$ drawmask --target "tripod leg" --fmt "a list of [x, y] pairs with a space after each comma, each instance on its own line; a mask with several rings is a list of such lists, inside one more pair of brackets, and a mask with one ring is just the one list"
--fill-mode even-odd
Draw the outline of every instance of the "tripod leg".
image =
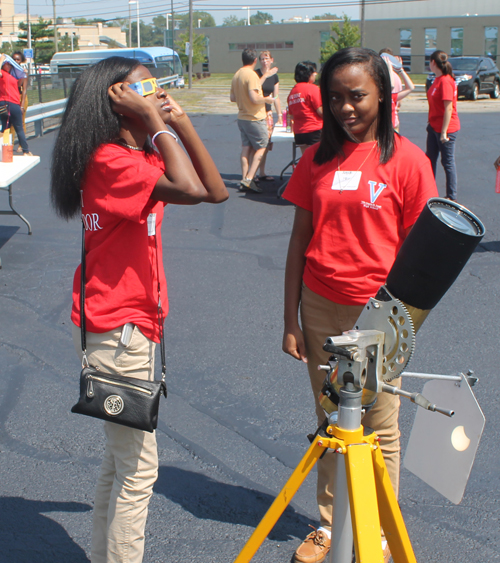
[[375, 480], [382, 527], [389, 545], [393, 559], [395, 563], [417, 563], [408, 534], [390, 478], [387, 471], [381, 450], [378, 448], [372, 452], [375, 476]]
[[331, 538], [331, 546], [329, 558], [330, 563], [351, 563], [352, 557], [353, 539], [353, 535], [349, 502], [349, 496], [346, 477], [346, 461], [343, 456], [336, 454], [334, 457], [334, 477], [333, 500]]
[[274, 526], [313, 467], [325, 450], [325, 446], [317, 444], [324, 438], [317, 435], [304, 456], [297, 466], [285, 485], [272, 504], [236, 559], [234, 563], [247, 563], [251, 560]]
[[368, 444], [354, 444], [347, 447], [346, 460], [347, 486], [349, 495], [356, 557], [356, 561], [364, 563], [383, 563], [384, 559], [382, 551], [380, 524], [372, 454], [372, 446]]

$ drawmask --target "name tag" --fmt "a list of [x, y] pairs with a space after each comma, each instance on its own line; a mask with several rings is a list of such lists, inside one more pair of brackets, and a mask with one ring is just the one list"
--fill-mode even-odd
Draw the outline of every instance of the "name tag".
[[353, 191], [358, 189], [361, 178], [361, 171], [349, 171], [337, 170], [335, 173], [333, 182], [331, 188], [333, 190], [337, 190], [341, 191], [345, 190], [349, 190]]
[[147, 220], [148, 230], [148, 236], [154, 236], [156, 231], [156, 213], [150, 213], [148, 216]]

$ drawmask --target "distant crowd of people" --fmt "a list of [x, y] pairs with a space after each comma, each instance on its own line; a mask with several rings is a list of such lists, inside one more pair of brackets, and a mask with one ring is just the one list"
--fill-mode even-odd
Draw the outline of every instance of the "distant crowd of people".
[[[268, 151], [272, 149], [272, 134], [275, 126], [283, 126], [283, 121], [279, 96], [279, 85], [278, 68], [273, 66], [274, 60], [269, 50], [262, 51], [258, 58], [255, 49], [245, 49], [242, 54], [243, 65], [234, 75], [231, 86], [230, 100], [238, 104], [238, 125], [241, 136], [241, 165], [242, 177], [240, 183], [240, 190], [262, 193], [261, 181], [273, 181], [273, 177], [265, 174], [265, 164]], [[457, 110], [457, 88], [453, 75], [453, 70], [444, 51], [435, 51], [430, 58], [430, 69], [435, 78], [427, 94], [429, 106], [426, 153], [430, 161], [435, 177], [437, 161], [440, 154], [446, 178], [446, 198], [457, 201], [457, 179], [455, 159], [455, 143], [460, 126]], [[296, 83], [287, 97], [287, 117], [293, 124], [294, 140], [303, 155], [306, 148], [320, 141], [323, 124], [323, 110], [319, 88], [316, 84], [317, 74], [316, 64], [310, 61], [301, 61], [296, 66], [294, 75]], [[401, 101], [416, 88], [405, 70], [400, 57], [395, 57], [391, 49], [385, 48], [378, 53], [387, 65], [391, 88], [391, 119], [394, 130], [399, 134], [399, 110]], [[277, 120], [274, 124], [273, 106], [277, 114]], [[259, 60], [261, 68], [255, 68]]]

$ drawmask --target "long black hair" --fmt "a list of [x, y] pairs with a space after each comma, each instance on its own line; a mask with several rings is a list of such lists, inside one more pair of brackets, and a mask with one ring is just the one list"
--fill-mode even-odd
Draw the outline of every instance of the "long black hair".
[[444, 75], [448, 75], [455, 79], [453, 69], [450, 62], [449, 62], [447, 53], [441, 50], [436, 50], [431, 54], [430, 59], [435, 63], [442, 73]]
[[107, 89], [114, 84], [123, 81], [140, 64], [137, 60], [121, 57], [110, 57], [85, 70], [75, 82], [71, 90], [63, 117], [61, 127], [53, 151], [51, 170], [51, 201], [58, 215], [67, 219], [73, 218], [79, 213], [81, 199], [80, 194], [81, 184], [88, 165], [96, 149], [102, 144], [110, 142], [119, 137], [120, 123], [119, 115], [113, 111]]
[[337, 51], [325, 64], [322, 70], [320, 83], [323, 112], [323, 126], [320, 143], [314, 159], [317, 164], [324, 164], [343, 152], [342, 148], [345, 141], [357, 142], [352, 134], [331, 109], [330, 98], [330, 83], [332, 75], [341, 68], [350, 65], [362, 65], [372, 77], [378, 88], [381, 100], [379, 105], [376, 136], [378, 143], [381, 164], [388, 162], [394, 153], [394, 131], [392, 121], [391, 94], [391, 83], [387, 65], [377, 53], [371, 49], [350, 47]]

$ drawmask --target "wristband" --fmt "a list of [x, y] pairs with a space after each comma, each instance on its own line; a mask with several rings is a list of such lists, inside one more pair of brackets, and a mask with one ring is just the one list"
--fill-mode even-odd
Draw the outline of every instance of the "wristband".
[[157, 136], [163, 134], [167, 134], [171, 136], [175, 139], [176, 142], [178, 142], [178, 139], [176, 135], [167, 130], [160, 130], [153, 135], [152, 139], [152, 143], [156, 148], [156, 145], [155, 140]]

